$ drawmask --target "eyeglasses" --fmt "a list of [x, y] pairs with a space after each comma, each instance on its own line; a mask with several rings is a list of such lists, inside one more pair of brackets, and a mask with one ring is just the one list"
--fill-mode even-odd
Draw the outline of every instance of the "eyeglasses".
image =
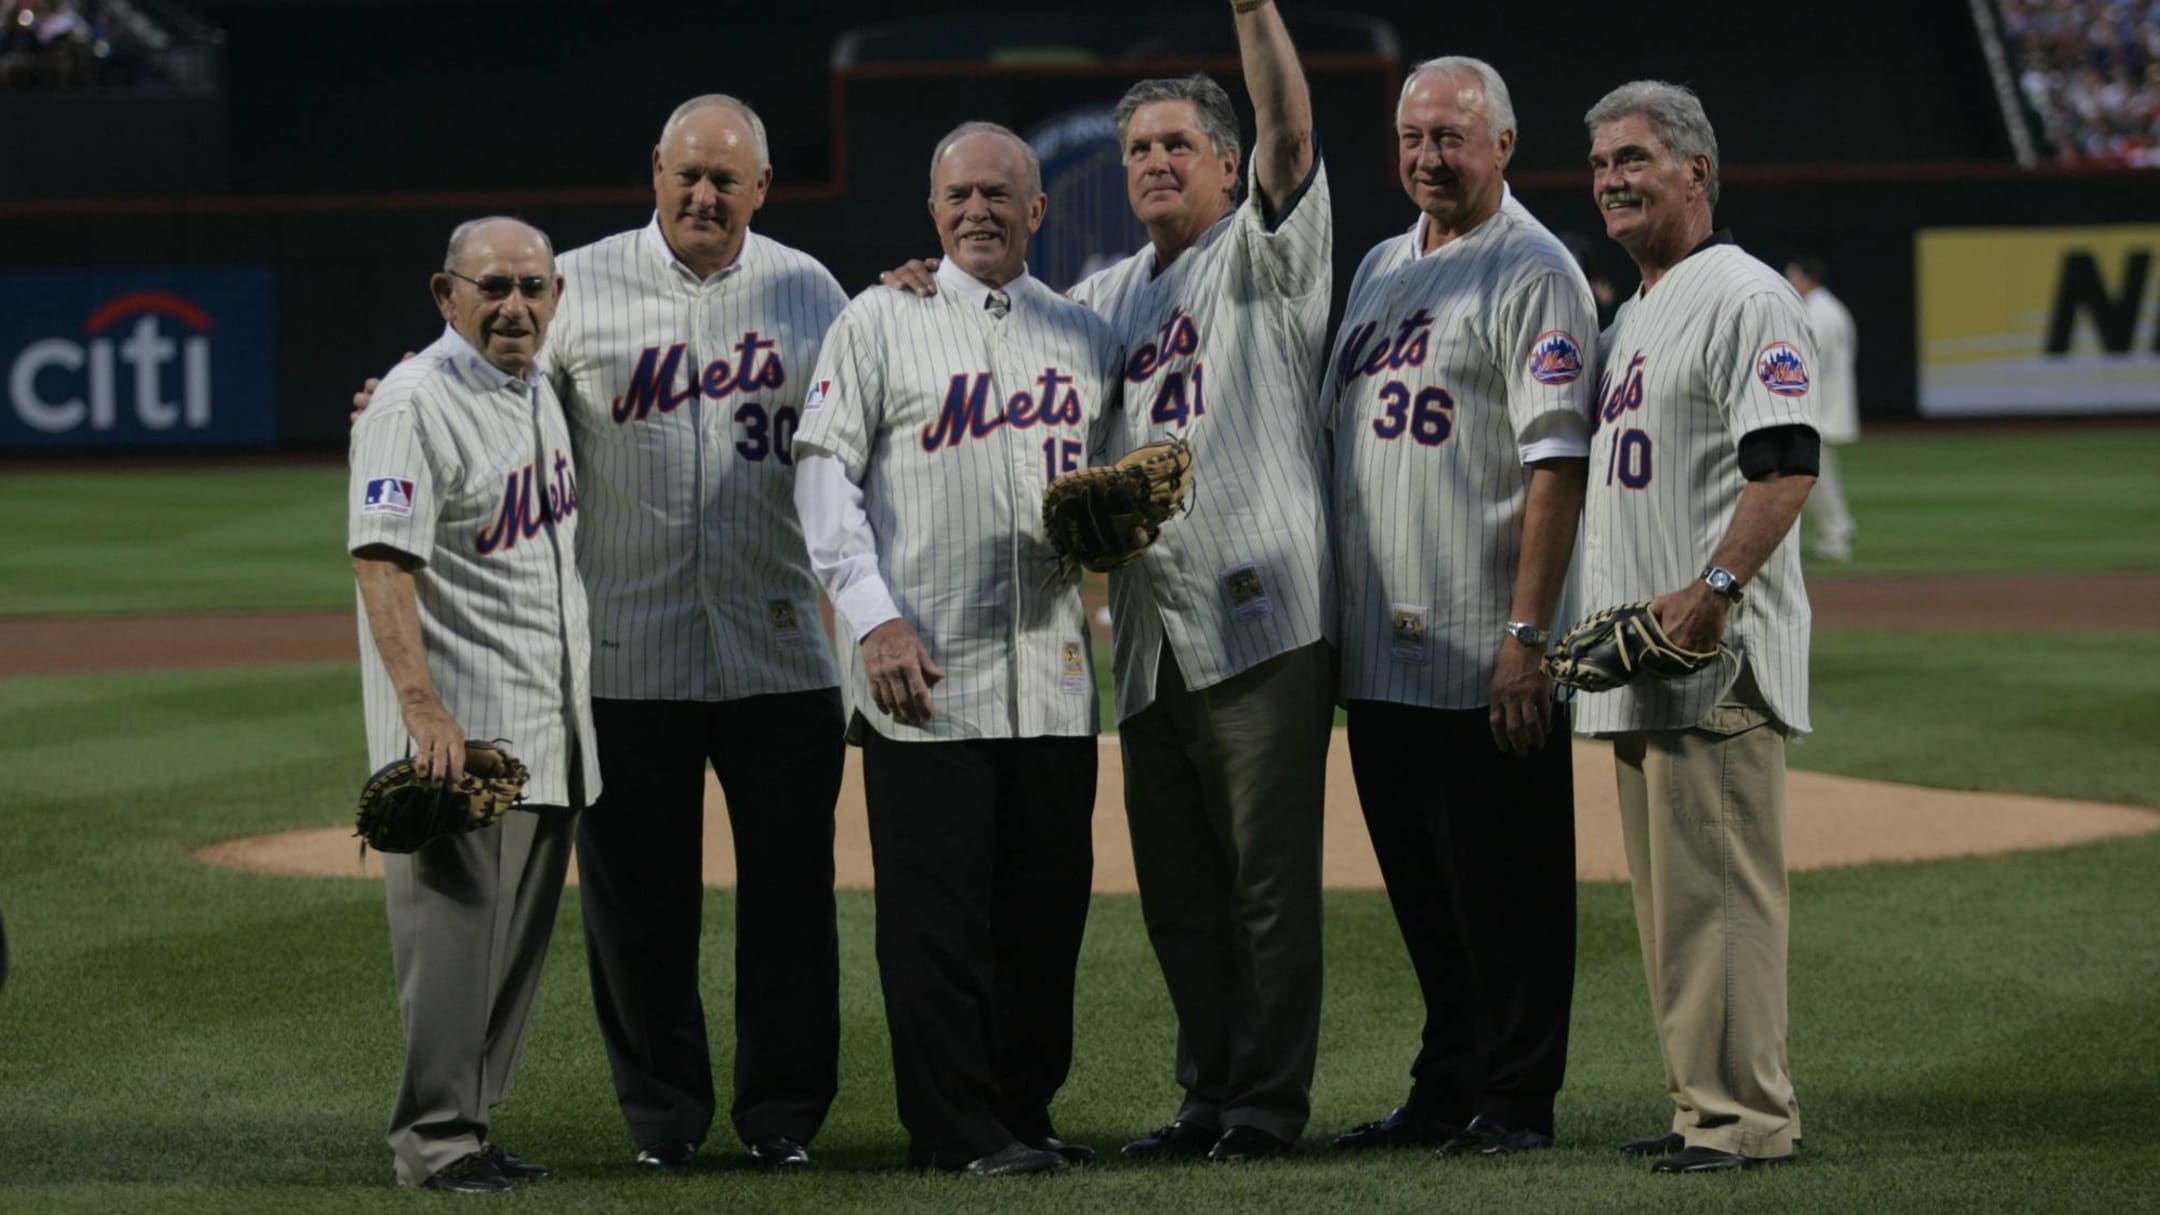
[[528, 300], [537, 300], [545, 297], [552, 286], [551, 280], [542, 276], [527, 276], [516, 278], [505, 275], [489, 275], [478, 279], [450, 270], [444, 270], [449, 276], [474, 285], [486, 299], [493, 301], [506, 300], [514, 289]]

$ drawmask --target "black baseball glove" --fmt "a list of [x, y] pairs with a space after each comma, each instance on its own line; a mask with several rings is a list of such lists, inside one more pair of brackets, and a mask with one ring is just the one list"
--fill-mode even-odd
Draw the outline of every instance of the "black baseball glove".
[[423, 779], [409, 757], [386, 765], [370, 778], [360, 796], [356, 830], [363, 855], [368, 848], [387, 853], [411, 853], [439, 836], [481, 828], [493, 822], [522, 801], [529, 770], [499, 741], [467, 741], [463, 775], [455, 782], [441, 783]]
[[1064, 474], [1048, 485], [1042, 506], [1045, 532], [1057, 556], [1049, 581], [1070, 577], [1076, 566], [1100, 572], [1109, 570], [1133, 560], [1159, 537], [1161, 524], [1182, 508], [1191, 484], [1193, 459], [1190, 448], [1180, 439], [1172, 438], [1138, 447], [1113, 465], [1087, 468]]
[[1556, 682], [1590, 692], [1608, 691], [1641, 676], [1669, 679], [1692, 675], [1731, 652], [1721, 646], [1707, 652], [1688, 651], [1673, 644], [1657, 621], [1648, 601], [1607, 608], [1583, 619], [1555, 641], [1541, 663], [1546, 674]]

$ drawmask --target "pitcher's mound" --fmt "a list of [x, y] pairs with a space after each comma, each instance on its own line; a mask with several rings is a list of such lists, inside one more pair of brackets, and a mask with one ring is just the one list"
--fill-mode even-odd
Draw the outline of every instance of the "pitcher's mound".
[[[1789, 862], [1795, 870], [2026, 850], [2160, 830], [2160, 816], [2139, 808], [2002, 794], [1955, 792], [1795, 771], [1789, 777]], [[196, 852], [205, 861], [258, 872], [302, 876], [381, 877], [380, 856], [371, 853], [362, 861], [349, 824], [223, 841]], [[1578, 740], [1575, 747], [1577, 867], [1583, 880], [1624, 880], [1627, 874], [1608, 746]], [[1329, 757], [1324, 879], [1331, 888], [1379, 888], [1382, 882], [1357, 802], [1346, 742], [1338, 730]], [[1122, 799], [1121, 751], [1107, 737], [1103, 742], [1094, 816], [1096, 892], [1132, 892], [1135, 882]], [[837, 813], [836, 862], [838, 885], [866, 889], [873, 881], [858, 751], [851, 747]], [[736, 878], [732, 843], [719, 784], [707, 776], [704, 872], [708, 886], [731, 886]]]

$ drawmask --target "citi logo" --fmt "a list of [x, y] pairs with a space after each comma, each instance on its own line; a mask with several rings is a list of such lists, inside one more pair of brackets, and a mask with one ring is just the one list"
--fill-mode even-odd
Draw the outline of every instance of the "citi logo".
[[193, 301], [168, 291], [145, 290], [118, 295], [89, 312], [83, 324], [83, 338], [51, 337], [31, 341], [14, 355], [7, 377], [8, 400], [15, 415], [32, 430], [48, 433], [115, 430], [124, 408], [142, 428], [157, 431], [208, 428], [212, 421], [211, 315]]

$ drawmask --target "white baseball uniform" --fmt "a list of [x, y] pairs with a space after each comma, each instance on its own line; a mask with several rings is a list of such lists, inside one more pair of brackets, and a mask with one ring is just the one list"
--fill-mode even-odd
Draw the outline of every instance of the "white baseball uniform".
[[563, 254], [566, 296], [548, 337], [547, 361], [562, 395], [588, 488], [579, 560], [593, 605], [595, 695], [609, 699], [718, 701], [834, 686], [839, 678], [819, 623], [818, 594], [792, 504], [792, 444], [808, 379], [831, 321], [847, 301], [836, 280], [811, 257], [750, 232], [733, 267], [703, 280], [672, 255], [655, 218], [650, 224]]
[[[1801, 301], [1780, 275], [1727, 240], [1685, 257], [1650, 290], [1625, 301], [1602, 340], [1600, 383], [1582, 541], [1582, 601], [1587, 609], [1644, 600], [1692, 585], [1725, 534], [1745, 483], [1735, 453], [1740, 438], [1758, 429], [1815, 423], [1810, 392], [1818, 363]], [[1788, 534], [1746, 586], [1743, 600], [1731, 609], [1725, 643], [1744, 660], [1771, 713], [1790, 733], [1808, 731], [1809, 610], [1794, 536]], [[1585, 733], [1686, 729], [1705, 719], [1736, 679], [1736, 665], [1726, 661], [1681, 681], [1638, 680], [1610, 692], [1581, 695], [1576, 726]]]
[[1855, 526], [1846, 498], [1835, 446], [1856, 442], [1860, 434], [1855, 367], [1856, 331], [1851, 313], [1827, 288], [1818, 286], [1803, 298], [1821, 366], [1814, 391], [1816, 426], [1823, 442], [1818, 479], [1805, 505], [1811, 552], [1834, 559], [1849, 558]]
[[1124, 408], [1107, 453], [1114, 457], [1166, 434], [1186, 437], [1195, 455], [1190, 511], [1164, 527], [1160, 541], [1110, 578], [1119, 721], [1154, 702], [1160, 649], [1168, 643], [1187, 687], [1200, 690], [1323, 637], [1331, 588], [1322, 429], [1314, 400], [1322, 365], [1332, 277], [1332, 211], [1326, 170], [1316, 155], [1308, 180], [1279, 209], [1281, 222], [1271, 228], [1256, 191], [1158, 274], [1152, 246], [1081, 282], [1069, 295], [1108, 318], [1126, 350]]
[[[563, 416], [550, 387], [511, 376], [489, 365], [464, 338], [450, 331], [385, 376], [352, 433], [348, 547], [386, 546], [421, 563], [413, 578], [429, 669], [446, 710], [471, 739], [503, 739], [532, 772], [526, 798], [539, 805], [568, 805], [571, 745], [582, 760], [585, 798], [600, 791], [589, 704], [590, 639], [585, 595], [573, 560], [581, 489]], [[371, 767], [379, 767], [410, 753], [398, 697], [375, 646], [363, 603], [360, 613], [361, 672]]]
[[[899, 741], [1093, 735], [1099, 716], [1089, 633], [1074, 580], [1043, 586], [1052, 555], [1041, 524], [1041, 500], [1050, 478], [1085, 464], [1118, 400], [1119, 349], [1108, 323], [1025, 275], [1006, 286], [1011, 312], [1000, 320], [984, 306], [991, 291], [947, 259], [938, 271], [939, 293], [927, 299], [876, 287], [855, 298], [833, 325], [809, 390], [797, 443], [804, 457], [796, 491], [813, 559], [835, 604], [845, 651], [845, 701], [879, 733]], [[931, 690], [934, 714], [925, 726], [903, 725], [875, 707], [857, 640], [895, 615], [907, 619], [946, 676]]]
[[1508, 193], [1497, 214], [1465, 235], [1422, 255], [1425, 216], [1408, 233], [1375, 245], [1357, 271], [1325, 385], [1332, 431], [1341, 698], [1381, 700], [1430, 708], [1463, 709], [1486, 705], [1517, 576], [1531, 462], [1587, 455], [1592, 379], [1586, 353], [1597, 315], [1586, 280], [1564, 246]]
[[[580, 488], [567, 429], [551, 385], [504, 374], [453, 330], [385, 376], [351, 435], [350, 549], [391, 549], [410, 558], [425, 659], [443, 706], [470, 739], [503, 739], [529, 767], [528, 812], [513, 813], [479, 831], [443, 837], [412, 853], [385, 856], [385, 903], [406, 1046], [402, 1079], [387, 1138], [400, 1182], [415, 1186], [487, 1143], [490, 1111], [506, 1096], [517, 1068], [571, 850], [571, 815], [542, 807], [578, 808], [602, 790], [589, 701], [590, 635], [574, 548]], [[363, 696], [371, 764], [378, 767], [410, 753], [399, 698], [376, 648], [363, 597], [359, 615]]]

